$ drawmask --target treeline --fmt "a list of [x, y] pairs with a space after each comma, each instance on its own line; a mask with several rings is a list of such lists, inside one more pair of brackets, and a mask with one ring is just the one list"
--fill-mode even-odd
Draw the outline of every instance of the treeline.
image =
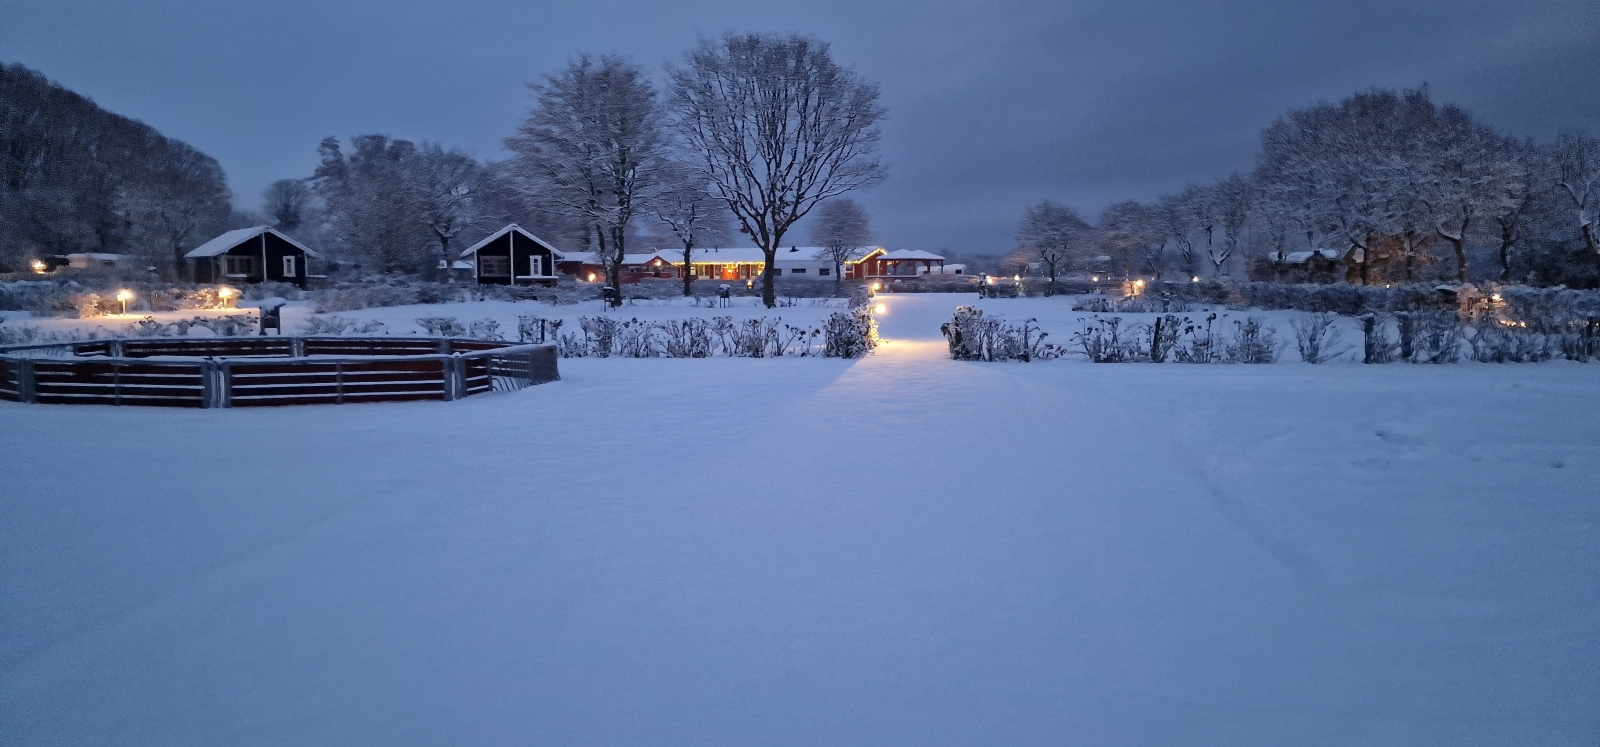
[[41, 74], [16, 63], [0, 65], [0, 271], [18, 271], [29, 257], [80, 252], [98, 252], [134, 255], [143, 267], [155, 267], [165, 279], [183, 278], [183, 253], [226, 226], [231, 208], [224, 172], [215, 160], [185, 143], [165, 137], [149, 126], [104, 110], [90, 100], [49, 81]]
[[[489, 163], [436, 143], [415, 143], [373, 133], [321, 142], [319, 167], [309, 176], [275, 182], [264, 195], [269, 219], [344, 263], [335, 273], [429, 275], [455, 258], [467, 243], [512, 220], [569, 250], [592, 251], [615, 285], [625, 253], [670, 246], [687, 258], [695, 249], [733, 240], [755, 244], [772, 258], [794, 224], [824, 201], [880, 182], [885, 173], [875, 154], [882, 111], [876, 85], [833, 61], [827, 44], [811, 37], [764, 34], [730, 34], [700, 43], [665, 71], [669, 85], [659, 90], [650, 71], [626, 57], [581, 55], [565, 68], [530, 84], [535, 105], [523, 123], [507, 123], [510, 159]], [[853, 237], [866, 231], [865, 215], [845, 222], [856, 228], [838, 235]], [[770, 276], [762, 278], [764, 302], [777, 303]]]
[[1579, 287], [1600, 286], [1600, 228], [1595, 225], [1600, 207], [1600, 138], [1569, 132], [1548, 143], [1517, 139], [1494, 131], [1460, 107], [1435, 103], [1425, 88], [1401, 91], [1375, 90], [1293, 112], [1263, 130], [1257, 169], [1144, 202], [1128, 200], [1105, 208], [1094, 225], [1072, 208], [1048, 201], [1028, 208], [1018, 233], [1019, 248], [1010, 261], [1051, 277], [1071, 271], [1191, 278], [1248, 274], [1252, 279], [1381, 284], [1450, 280], [1464, 283], [1485, 280]]

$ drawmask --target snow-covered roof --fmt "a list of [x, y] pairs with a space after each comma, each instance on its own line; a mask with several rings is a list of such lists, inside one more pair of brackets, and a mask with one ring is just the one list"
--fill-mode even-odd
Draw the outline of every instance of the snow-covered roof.
[[879, 258], [886, 260], [922, 260], [941, 261], [945, 259], [943, 256], [919, 250], [902, 249], [888, 252]]
[[[624, 254], [622, 261], [622, 265], [642, 265], [646, 264], [657, 257], [661, 252], [650, 253]], [[665, 261], [670, 261], [663, 257], [661, 258]]]
[[572, 262], [583, 264], [597, 264], [594, 252], [564, 252], [556, 260], [563, 263]]
[[85, 258], [105, 262], [117, 262], [122, 260], [126, 255], [110, 253], [72, 253], [65, 255], [69, 260], [76, 258]]
[[[695, 249], [692, 254], [692, 262], [701, 263], [756, 264], [765, 262], [765, 256], [761, 249], [754, 247], [726, 247], [709, 249]], [[672, 253], [671, 249], [660, 253], [669, 258]], [[679, 256], [681, 262], [681, 252]]]
[[[475, 266], [475, 262], [464, 260], [457, 260], [451, 263], [451, 268], [458, 270], [472, 270]], [[439, 260], [436, 266], [439, 269], [444, 269], [446, 264], [445, 260]]]
[[475, 254], [479, 250], [491, 242], [513, 231], [518, 233], [548, 248], [553, 254], [557, 261], [565, 260], [565, 253], [558, 250], [549, 242], [543, 240], [527, 231], [516, 224], [510, 224], [476, 243], [462, 252], [460, 256], [464, 257]]
[[313, 257], [319, 256], [316, 252], [283, 234], [270, 226], [263, 225], [249, 228], [236, 229], [224, 233], [208, 241], [187, 253], [185, 258], [198, 258], [218, 256], [226, 253], [240, 244], [269, 232]]

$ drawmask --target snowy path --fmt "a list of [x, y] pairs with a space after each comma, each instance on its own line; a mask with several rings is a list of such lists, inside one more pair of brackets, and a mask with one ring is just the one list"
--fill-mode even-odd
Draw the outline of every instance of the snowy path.
[[565, 382], [456, 403], [212, 412], [0, 406], [0, 744], [630, 744], [741, 745], [1593, 744], [1600, 735], [1600, 539], [1599, 368], [1573, 365], [1420, 367], [983, 365], [947, 361], [936, 329], [955, 303], [949, 296], [886, 296], [881, 352], [862, 360], [564, 360]]

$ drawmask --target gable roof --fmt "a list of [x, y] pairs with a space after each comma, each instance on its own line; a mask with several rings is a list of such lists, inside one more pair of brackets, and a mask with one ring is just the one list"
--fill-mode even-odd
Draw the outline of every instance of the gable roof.
[[476, 243], [462, 252], [460, 256], [464, 257], [475, 254], [479, 250], [490, 243], [507, 234], [514, 231], [548, 249], [558, 261], [565, 257], [563, 253], [557, 249], [549, 242], [542, 240], [514, 223], [508, 225]]
[[902, 249], [889, 252], [881, 256], [881, 259], [890, 260], [926, 260], [941, 261], [945, 259], [943, 256], [919, 250]]
[[318, 253], [283, 234], [270, 226], [263, 225], [252, 227], [232, 230], [219, 235], [187, 253], [185, 258], [199, 258], [216, 256], [224, 254], [248, 240], [255, 238], [265, 233], [270, 233], [304, 252], [309, 256], [318, 257]]

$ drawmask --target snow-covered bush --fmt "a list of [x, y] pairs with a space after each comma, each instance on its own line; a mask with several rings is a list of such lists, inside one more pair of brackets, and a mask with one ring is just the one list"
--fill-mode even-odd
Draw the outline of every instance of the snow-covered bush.
[[1411, 317], [1417, 323], [1414, 350], [1409, 358], [1412, 362], [1440, 364], [1459, 361], [1463, 332], [1462, 325], [1456, 311], [1445, 311], [1417, 312]]
[[503, 341], [504, 337], [499, 332], [500, 322], [491, 318], [486, 318], [469, 323], [469, 337], [486, 340]]
[[1058, 357], [1063, 351], [1054, 345], [1042, 342], [1048, 334], [1039, 330], [1034, 319], [1029, 319], [1020, 325], [1008, 324], [1001, 319], [985, 317], [982, 310], [966, 306], [958, 307], [952, 320], [941, 327], [947, 339], [952, 357], [957, 360], [998, 361], [1046, 359]]
[[878, 339], [876, 322], [868, 308], [864, 306], [847, 312], [837, 312], [830, 315], [826, 321], [823, 330], [824, 344], [823, 355], [827, 357], [856, 358], [864, 356], [876, 347]]
[[467, 329], [456, 317], [425, 317], [416, 319], [416, 324], [430, 335], [444, 337], [463, 337], [467, 335]]
[[1139, 359], [1137, 341], [1123, 337], [1125, 333], [1120, 316], [1109, 318], [1097, 318], [1089, 322], [1085, 328], [1072, 336], [1080, 351], [1093, 363], [1111, 363], [1132, 362]]
[[714, 351], [714, 341], [711, 322], [701, 317], [690, 317], [680, 320], [670, 320], [657, 324], [663, 335], [663, 352], [667, 357], [682, 358], [701, 358], [710, 357]]
[[368, 335], [387, 334], [387, 327], [382, 322], [374, 321], [363, 322], [334, 315], [312, 315], [300, 329], [302, 335]]
[[124, 327], [124, 337], [186, 337], [195, 328], [205, 329], [215, 336], [224, 337], [235, 337], [255, 334], [257, 330], [256, 318], [252, 316], [232, 315], [221, 317], [196, 317], [191, 319], [168, 322], [160, 322], [151, 317], [147, 317]]
[[1225, 358], [1227, 362], [1253, 364], [1269, 364], [1275, 362], [1279, 348], [1274, 328], [1267, 326], [1262, 318], [1252, 316], [1242, 320], [1235, 320], [1233, 339], [1226, 349]]
[[1326, 313], [1316, 313], [1302, 320], [1291, 320], [1290, 324], [1295, 333], [1297, 348], [1302, 360], [1307, 363], [1318, 364], [1324, 363], [1343, 354], [1349, 348], [1339, 346], [1341, 331], [1334, 326], [1337, 320], [1336, 316]]
[[1185, 363], [1213, 363], [1223, 361], [1223, 347], [1215, 334], [1214, 325], [1218, 318], [1216, 313], [1207, 314], [1204, 327], [1185, 318], [1185, 327], [1182, 333], [1183, 337], [1173, 348], [1173, 353], [1177, 361]]

